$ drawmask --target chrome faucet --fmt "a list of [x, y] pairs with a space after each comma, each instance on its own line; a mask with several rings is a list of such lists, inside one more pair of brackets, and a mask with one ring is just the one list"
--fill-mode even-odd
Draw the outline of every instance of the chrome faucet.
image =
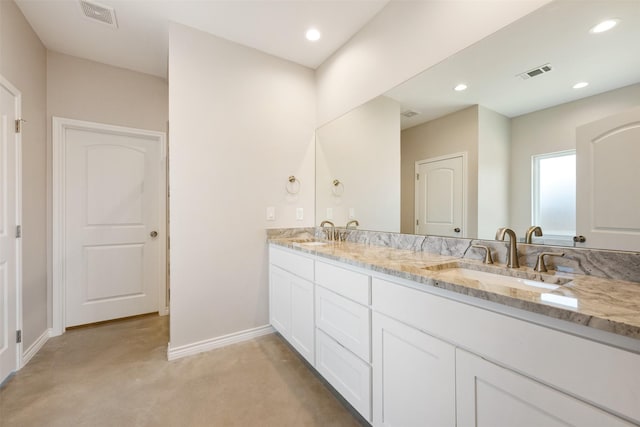
[[[335, 232], [335, 226], [332, 222], [327, 220], [323, 220], [320, 224], [320, 227], [324, 230], [328, 240], [334, 240]], [[325, 228], [326, 224], [330, 226], [330, 234]]]
[[352, 220], [348, 222], [347, 223], [345, 227], [348, 230], [350, 226], [350, 225], [354, 225], [354, 228], [358, 226], [359, 226], [359, 222], [356, 220]]
[[532, 243], [532, 235], [534, 235], [538, 237], [542, 236], [543, 234], [542, 230], [540, 226], [530, 226], [527, 231], [525, 237], [525, 243], [530, 244]]
[[507, 261], [507, 268], [519, 268], [519, 265], [517, 249], [517, 240], [515, 232], [508, 228], [504, 227], [498, 229], [496, 235], [496, 240], [505, 240], [505, 234], [509, 236], [509, 251]]

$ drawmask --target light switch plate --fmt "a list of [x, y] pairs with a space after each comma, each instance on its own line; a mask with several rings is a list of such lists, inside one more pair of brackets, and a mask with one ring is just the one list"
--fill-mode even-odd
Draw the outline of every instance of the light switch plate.
[[332, 220], [333, 218], [333, 209], [331, 208], [327, 208], [326, 211], [326, 219], [328, 220]]
[[349, 208], [349, 219], [355, 219], [355, 208]]
[[303, 208], [299, 207], [300, 208], [296, 208], [296, 220], [303, 220], [304, 218]]
[[266, 219], [269, 221], [275, 221], [275, 207], [270, 206], [272, 207], [266, 207]]

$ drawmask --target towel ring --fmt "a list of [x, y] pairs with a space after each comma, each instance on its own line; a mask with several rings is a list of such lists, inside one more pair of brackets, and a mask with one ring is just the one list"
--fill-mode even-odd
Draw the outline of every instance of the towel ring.
[[300, 190], [300, 182], [295, 176], [291, 175], [288, 179], [288, 182], [285, 187], [287, 192], [288, 193], [293, 195], [297, 194]]
[[336, 196], [341, 196], [344, 192], [344, 184], [340, 181], [338, 179], [334, 179], [332, 183], [333, 187], [331, 189], [332, 193]]

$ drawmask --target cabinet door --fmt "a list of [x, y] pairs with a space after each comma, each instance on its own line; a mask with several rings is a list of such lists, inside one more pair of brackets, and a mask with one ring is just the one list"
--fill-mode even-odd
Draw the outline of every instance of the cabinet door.
[[291, 319], [291, 308], [292, 304], [291, 295], [291, 283], [289, 279], [289, 274], [283, 270], [275, 266], [271, 265], [270, 274], [270, 324], [287, 339], [290, 339]]
[[449, 344], [378, 313], [373, 312], [373, 392], [374, 426], [383, 426], [421, 427], [428, 426], [455, 426], [455, 348]]
[[315, 341], [314, 334], [315, 330], [314, 317], [314, 284], [303, 279], [291, 275], [291, 335], [290, 342], [311, 365], [314, 365]]
[[457, 427], [509, 427], [513, 426], [524, 427], [554, 427], [558, 426], [603, 427], [632, 426], [632, 424], [561, 392], [543, 385], [531, 379], [496, 365], [470, 353], [456, 349], [456, 360]]

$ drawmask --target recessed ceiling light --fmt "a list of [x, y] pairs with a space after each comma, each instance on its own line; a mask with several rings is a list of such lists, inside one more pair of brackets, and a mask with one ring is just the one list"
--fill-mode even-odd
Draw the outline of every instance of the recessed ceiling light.
[[615, 27], [620, 21], [619, 19], [609, 19], [599, 23], [590, 29], [590, 33], [594, 33], [595, 34], [605, 32]]
[[589, 83], [587, 82], [580, 82], [573, 85], [574, 90], [575, 89], [580, 89], [585, 87], [589, 85]]
[[319, 40], [321, 36], [320, 32], [316, 29], [315, 28], [311, 28], [307, 30], [306, 35], [307, 40], [311, 41], [315, 41]]
[[454, 87], [455, 92], [456, 91], [463, 91], [467, 89], [469, 87], [466, 84], [462, 83], [459, 84]]

